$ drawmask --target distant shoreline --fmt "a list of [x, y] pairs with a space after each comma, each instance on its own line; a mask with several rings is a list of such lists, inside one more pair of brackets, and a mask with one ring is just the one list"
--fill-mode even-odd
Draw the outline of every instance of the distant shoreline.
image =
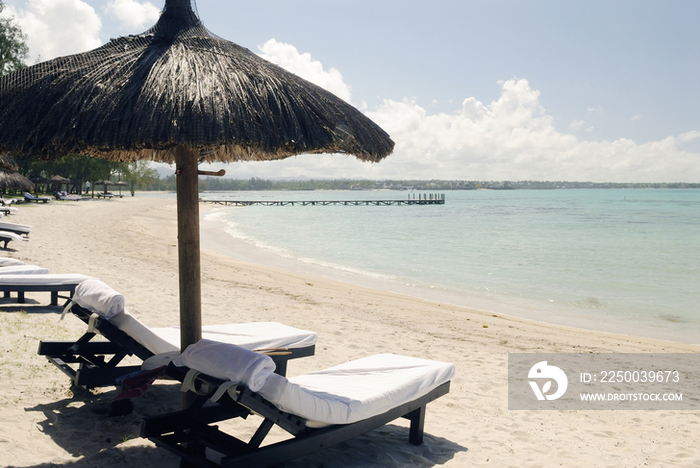
[[[615, 190], [628, 189], [665, 189], [669, 190], [684, 189], [700, 189], [700, 183], [630, 183], [592, 182], [508, 181], [448, 181], [444, 180], [422, 181], [356, 180], [339, 179], [335, 180], [297, 180], [223, 179], [208, 177], [200, 180], [200, 193], [228, 191], [315, 191], [319, 190], [388, 191], [443, 191], [466, 190], [534, 190], [611, 189]], [[168, 186], [161, 189], [136, 190], [136, 193], [175, 193], [175, 181], [159, 180], [160, 185]], [[167, 184], [172, 183], [172, 188]]]

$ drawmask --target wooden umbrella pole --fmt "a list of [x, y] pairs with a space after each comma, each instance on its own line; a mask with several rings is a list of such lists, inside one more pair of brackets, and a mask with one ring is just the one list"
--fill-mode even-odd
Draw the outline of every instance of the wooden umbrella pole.
[[179, 275], [181, 350], [201, 339], [201, 280], [198, 177], [197, 157], [187, 146], [181, 145], [175, 148], [175, 156], [177, 172], [177, 207], [178, 229]]

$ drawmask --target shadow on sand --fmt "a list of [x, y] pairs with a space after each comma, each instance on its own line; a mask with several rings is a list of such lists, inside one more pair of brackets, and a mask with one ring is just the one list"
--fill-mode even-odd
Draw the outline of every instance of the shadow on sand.
[[[147, 440], [139, 438], [142, 417], [177, 410], [180, 404], [179, 386], [174, 384], [154, 385], [143, 397], [134, 400], [134, 412], [128, 415], [115, 417], [107, 416], [110, 403], [115, 391], [95, 395], [83, 390], [76, 390], [74, 397], [25, 409], [27, 411], [43, 413], [36, 422], [43, 433], [51, 437], [56, 444], [78, 460], [59, 463], [42, 463], [31, 468], [111, 467], [170, 467], [179, 465], [179, 459], [165, 450], [157, 448]], [[346, 442], [305, 457], [288, 462], [283, 466], [291, 468], [314, 467], [370, 468], [403, 467], [428, 468], [445, 463], [467, 448], [443, 438], [425, 434], [423, 446], [414, 446], [408, 443], [408, 427], [390, 424]], [[26, 465], [14, 464], [13, 468], [30, 468]], [[430, 410], [426, 425], [430, 427]]]
[[[24, 303], [18, 303], [16, 298], [5, 298], [0, 296], [0, 313], [18, 313], [16, 312], [35, 314], [61, 314], [64, 307], [63, 300], [59, 298], [59, 305], [55, 306], [47, 305], [50, 301], [48, 298], [50, 293], [46, 293], [47, 300], [43, 303], [31, 298], [26, 298]], [[44, 294], [42, 293], [34, 293], [37, 294]]]

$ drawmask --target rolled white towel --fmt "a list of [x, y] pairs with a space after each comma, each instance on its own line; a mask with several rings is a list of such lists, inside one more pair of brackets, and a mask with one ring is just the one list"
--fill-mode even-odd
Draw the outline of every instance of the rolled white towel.
[[257, 353], [236, 345], [203, 339], [190, 346], [179, 356], [173, 360], [174, 365], [188, 367], [217, 378], [243, 384], [256, 393], [261, 389], [269, 376], [273, 373], [276, 367], [274, 362], [269, 356]]
[[72, 300], [73, 302], [106, 319], [110, 319], [115, 316], [124, 312], [125, 308], [125, 297], [100, 280], [94, 279], [90, 279], [81, 282], [76, 288]]

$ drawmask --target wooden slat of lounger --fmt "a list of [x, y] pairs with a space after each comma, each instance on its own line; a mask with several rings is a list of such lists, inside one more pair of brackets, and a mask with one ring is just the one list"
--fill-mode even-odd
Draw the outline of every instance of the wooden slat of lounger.
[[[44, 356], [62, 356], [75, 354], [69, 350], [76, 345], [76, 341], [40, 341], [39, 345], [38, 354]], [[103, 355], [107, 354], [111, 355], [119, 352], [122, 348], [121, 346], [109, 341], [92, 341], [81, 346], [92, 354]]]
[[[69, 299], [74, 294], [77, 283], [75, 284], [53, 285], [28, 285], [6, 284], [0, 284], [0, 292], [4, 292], [4, 297], [8, 298], [12, 292], [17, 292], [17, 303], [25, 303], [25, 292], [51, 292], [51, 305], [54, 306], [58, 305], [58, 297]], [[59, 296], [58, 292], [65, 292], [69, 293], [69, 296]]]

